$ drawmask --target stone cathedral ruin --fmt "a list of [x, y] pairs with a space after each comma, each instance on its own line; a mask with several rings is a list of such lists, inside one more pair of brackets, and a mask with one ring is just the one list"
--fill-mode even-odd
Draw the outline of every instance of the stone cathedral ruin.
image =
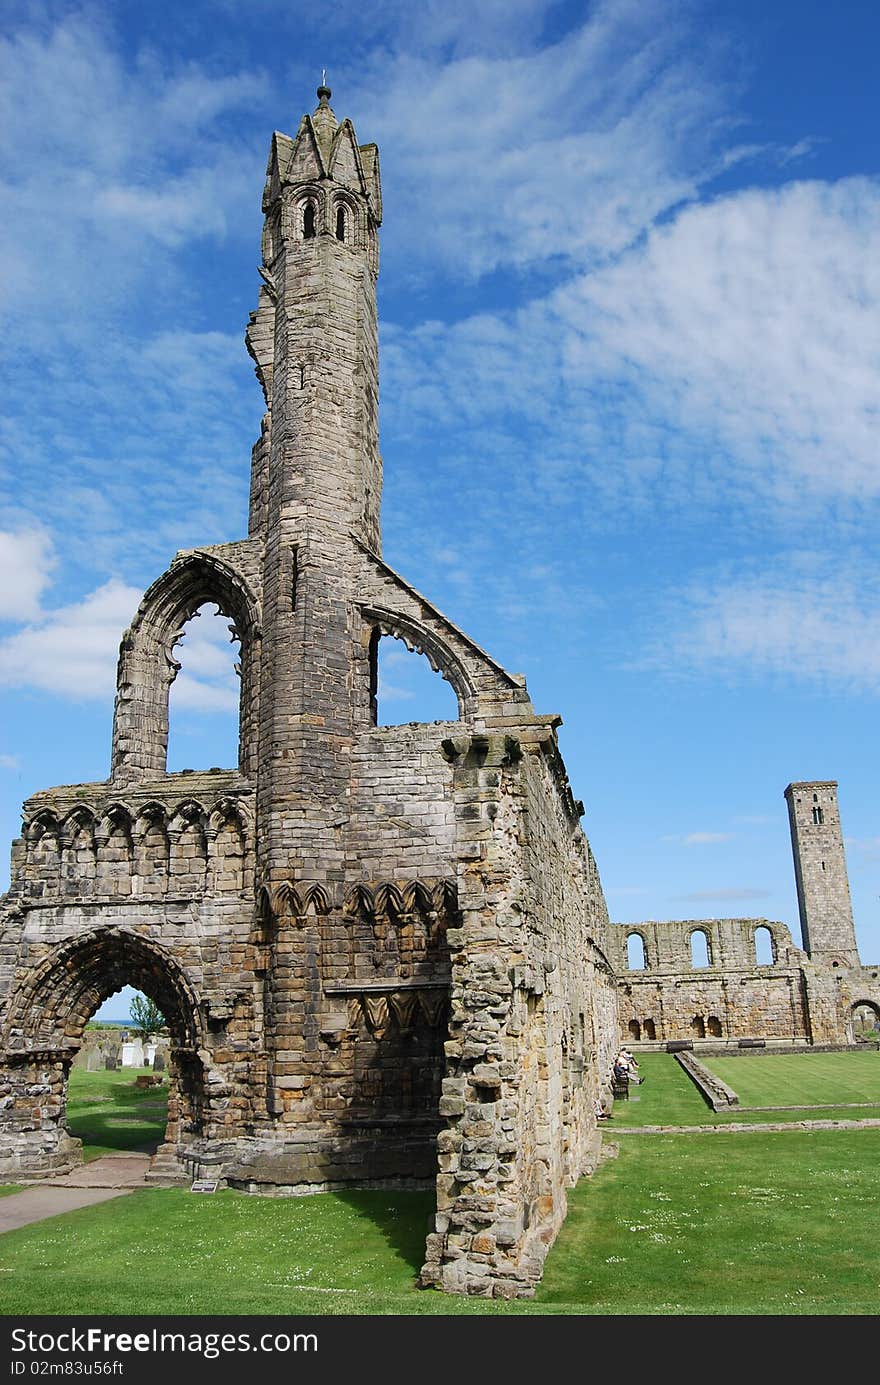
[[[566, 1188], [595, 1166], [600, 1143], [595, 1115], [621, 1035], [658, 1041], [694, 1036], [693, 1015], [731, 1041], [748, 1031], [801, 1042], [844, 1040], [851, 1006], [880, 996], [855, 947], [832, 785], [793, 785], [793, 791], [822, 792], [830, 844], [820, 871], [808, 817], [792, 810], [806, 840], [797, 879], [811, 911], [804, 954], [776, 924], [774, 965], [758, 967], [747, 953], [759, 919], [613, 927], [557, 744], [558, 717], [536, 715], [521, 676], [508, 673], [381, 560], [376, 295], [382, 197], [376, 146], [358, 144], [350, 120], [337, 121], [325, 86], [294, 137], [273, 135], [263, 202], [262, 283], [246, 336], [267, 405], [253, 456], [248, 538], [181, 552], [148, 591], [121, 643], [110, 780], [40, 791], [26, 802], [0, 940], [0, 1176], [49, 1174], [78, 1161], [79, 1145], [65, 1130], [66, 1080], [89, 1017], [126, 983], [155, 999], [171, 1033], [169, 1121], [153, 1170], [156, 1178], [211, 1176], [248, 1192], [296, 1193], [343, 1186], [437, 1186], [437, 1206], [420, 1282], [452, 1291], [512, 1296], [531, 1293], [566, 1209]], [[167, 773], [168, 699], [181, 627], [207, 601], [228, 616], [241, 645], [240, 755], [237, 769]], [[386, 634], [425, 654], [457, 694], [458, 721], [377, 726], [377, 644]], [[685, 958], [693, 929], [707, 928], [713, 956], [698, 977]], [[641, 972], [627, 967], [626, 940], [635, 930], [646, 948]]]

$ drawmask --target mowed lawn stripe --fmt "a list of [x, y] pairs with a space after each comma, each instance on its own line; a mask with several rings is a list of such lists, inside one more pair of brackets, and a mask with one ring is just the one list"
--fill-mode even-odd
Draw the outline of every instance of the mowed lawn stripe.
[[851, 1102], [880, 1104], [880, 1052], [873, 1050], [866, 1052], [767, 1054], [745, 1058], [709, 1057], [699, 1059], [714, 1073], [737, 1092], [742, 1106], [799, 1105], [840, 1105]]
[[[788, 1122], [810, 1119], [810, 1110], [772, 1111], [770, 1105], [816, 1105], [816, 1118], [862, 1119], [880, 1117], [880, 1053], [843, 1053], [823, 1055], [778, 1055], [725, 1059], [699, 1057], [703, 1064], [709, 1067], [740, 1095], [742, 1106], [750, 1105], [739, 1090], [744, 1081], [758, 1087], [766, 1109], [743, 1111], [736, 1107], [714, 1113], [689, 1076], [670, 1053], [657, 1052], [639, 1054], [640, 1073], [646, 1078], [643, 1084], [630, 1088], [633, 1099], [615, 1101], [609, 1131], [616, 1126], [675, 1125], [680, 1126], [735, 1123]], [[819, 1086], [819, 1095], [814, 1098], [815, 1085], [797, 1086], [786, 1075], [785, 1063], [795, 1063], [795, 1075], [803, 1064], [822, 1063], [824, 1058], [834, 1060], [828, 1069], [836, 1078], [830, 1104], [819, 1107], [828, 1087]], [[852, 1100], [877, 1103], [853, 1110], [837, 1103]], [[859, 1069], [853, 1077], [848, 1074], [847, 1064], [851, 1059]], [[793, 1090], [804, 1095], [803, 1101], [790, 1097]], [[851, 1096], [850, 1092], [867, 1090], [867, 1096]], [[805, 1068], [802, 1076], [809, 1082], [812, 1070]]]
[[164, 1137], [167, 1117], [168, 1083], [152, 1088], [138, 1088], [135, 1081], [139, 1073], [149, 1074], [150, 1069], [89, 1072], [75, 1067], [70, 1075], [67, 1110], [67, 1127], [70, 1133], [83, 1141], [83, 1157], [87, 1161], [113, 1151], [156, 1147]]

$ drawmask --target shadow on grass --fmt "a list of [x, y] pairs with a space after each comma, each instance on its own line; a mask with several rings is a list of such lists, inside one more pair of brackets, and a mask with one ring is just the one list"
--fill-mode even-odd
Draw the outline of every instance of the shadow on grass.
[[411, 1271], [415, 1280], [424, 1263], [426, 1235], [434, 1228], [432, 1220], [436, 1205], [435, 1191], [358, 1190], [338, 1190], [335, 1196], [356, 1214], [359, 1219], [379, 1232], [386, 1244]]
[[102, 1083], [94, 1092], [87, 1089], [71, 1094], [68, 1102], [67, 1128], [72, 1135], [82, 1140], [86, 1159], [114, 1150], [152, 1153], [163, 1142], [167, 1118], [167, 1088], [137, 1088], [134, 1075], [130, 1080]]

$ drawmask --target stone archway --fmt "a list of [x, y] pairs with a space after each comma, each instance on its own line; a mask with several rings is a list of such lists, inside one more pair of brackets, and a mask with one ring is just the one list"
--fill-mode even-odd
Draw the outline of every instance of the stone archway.
[[67, 1087], [71, 1064], [82, 1043], [85, 1025], [104, 1000], [128, 984], [152, 998], [164, 1015], [171, 1035], [168, 1117], [162, 1155], [177, 1158], [182, 1144], [200, 1135], [205, 1117], [205, 1076], [199, 1051], [203, 1044], [197, 996], [183, 970], [167, 950], [136, 933], [116, 927], [104, 927], [77, 936], [52, 951], [11, 996], [2, 1035], [2, 1071], [0, 1085], [9, 1098], [0, 1114], [0, 1174], [48, 1174], [81, 1161], [81, 1145], [66, 1130]]

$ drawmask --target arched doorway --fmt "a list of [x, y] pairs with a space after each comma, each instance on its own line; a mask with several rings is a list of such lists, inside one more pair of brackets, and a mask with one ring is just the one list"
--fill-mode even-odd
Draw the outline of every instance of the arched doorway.
[[198, 1051], [202, 1044], [198, 1003], [187, 976], [168, 950], [148, 939], [117, 926], [94, 929], [64, 943], [40, 964], [11, 999], [3, 1036], [3, 1055], [13, 1099], [0, 1118], [0, 1170], [45, 1173], [81, 1161], [80, 1143], [66, 1129], [67, 1090], [71, 1064], [82, 1043], [85, 1026], [102, 1002], [128, 984], [153, 999], [165, 1018], [171, 1040], [168, 1069], [168, 1113], [162, 1155], [177, 1154], [182, 1142], [201, 1134], [205, 1118], [205, 1078]]

